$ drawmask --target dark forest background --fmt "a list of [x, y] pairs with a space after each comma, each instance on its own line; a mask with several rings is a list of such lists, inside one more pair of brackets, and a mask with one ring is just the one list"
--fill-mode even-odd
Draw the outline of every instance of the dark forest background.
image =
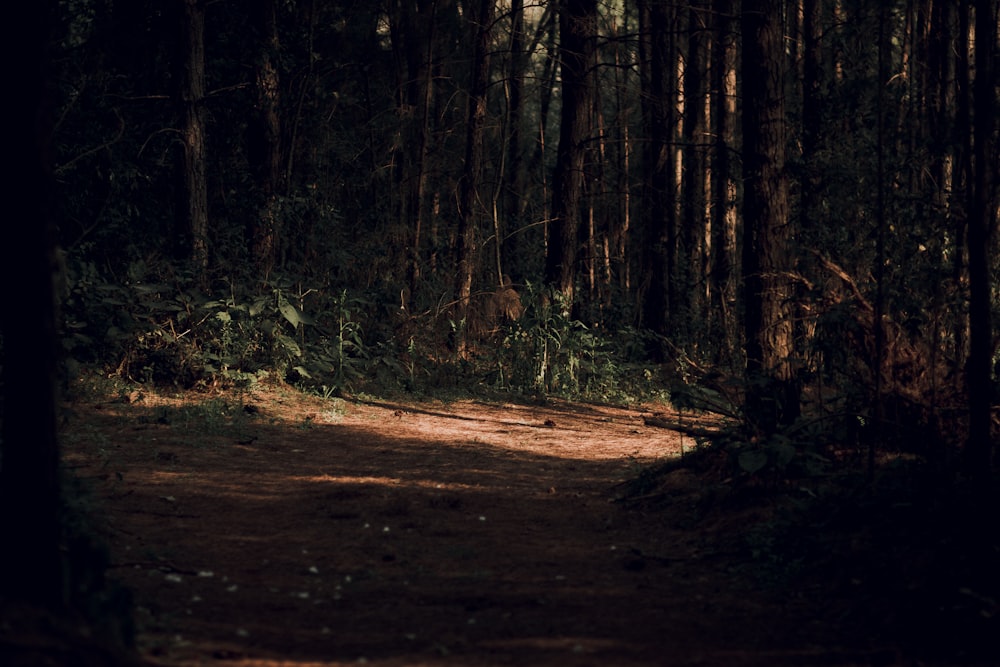
[[495, 390], [621, 400], [669, 392], [674, 400], [710, 401], [766, 432], [817, 409], [829, 426], [880, 431], [879, 437], [937, 439], [942, 457], [968, 433], [970, 405], [985, 415], [994, 393], [994, 228], [997, 204], [997, 2], [875, 2], [821, 0], [737, 2], [419, 0], [404, 2], [76, 0], [59, 4], [53, 151], [65, 353], [72, 364], [97, 364], [129, 380], [192, 387], [279, 377], [319, 392]]
[[[740, 474], [810, 475], [827, 468], [831, 443], [873, 467], [886, 452], [916, 455], [938, 479], [991, 477], [997, 372], [995, 231], [998, 203], [998, 2], [815, 0], [527, 0], [62, 0], [53, 3], [43, 155], [51, 171], [44, 212], [54, 223], [63, 380], [95, 367], [124, 381], [186, 388], [243, 387], [277, 379], [317, 393], [452, 395], [493, 391], [621, 402], [658, 399], [732, 418], [722, 442]], [[16, 309], [5, 320], [7, 425], [17, 322]], [[3, 471], [10, 479], [14, 436], [7, 435]], [[5, 290], [18, 292], [17, 271], [10, 269]], [[20, 250], [8, 242], [9, 268]]]

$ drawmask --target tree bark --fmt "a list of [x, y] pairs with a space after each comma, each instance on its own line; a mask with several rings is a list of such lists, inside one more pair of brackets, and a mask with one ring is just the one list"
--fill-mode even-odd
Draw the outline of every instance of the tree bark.
[[439, 0], [419, 0], [415, 2], [396, 0], [390, 15], [390, 33], [397, 70], [397, 112], [399, 119], [399, 136], [395, 144], [393, 160], [396, 177], [396, 224], [400, 230], [410, 229], [406, 261], [407, 281], [411, 297], [415, 295], [423, 277], [424, 263], [423, 247], [425, 243], [428, 203], [428, 174], [431, 149], [435, 91], [434, 65], [436, 32]]
[[[528, 198], [525, 188], [526, 179], [523, 140], [523, 105], [526, 69], [524, 21], [524, 0], [512, 0], [510, 11], [511, 28], [510, 43], [510, 63], [507, 75], [507, 135], [504, 209], [508, 223], [507, 228], [515, 231], [507, 235], [506, 239], [497, 239], [498, 245], [508, 257], [517, 258], [522, 238], [519, 229], [526, 223], [525, 216]], [[511, 274], [515, 282], [521, 283], [527, 277], [519, 262], [515, 261], [511, 267]]]
[[990, 248], [991, 234], [995, 221], [993, 153], [991, 148], [996, 122], [996, 102], [993, 76], [996, 38], [996, 24], [991, 0], [978, 0], [975, 4], [975, 79], [973, 85], [973, 102], [974, 182], [968, 231], [969, 281], [970, 297], [969, 312], [970, 348], [966, 374], [970, 413], [968, 441], [966, 447], [966, 469], [973, 477], [984, 480], [989, 478], [992, 468], [993, 444], [991, 434], [991, 385], [993, 336], [991, 314]]
[[675, 328], [675, 335], [680, 334], [684, 340], [698, 341], [697, 327], [703, 322], [705, 271], [703, 263], [706, 256], [705, 237], [708, 222], [705, 203], [705, 177], [707, 166], [705, 158], [706, 129], [705, 88], [706, 66], [705, 31], [704, 18], [708, 11], [699, 2], [692, 2], [687, 9], [687, 39], [683, 77], [682, 167], [681, 228], [679, 254], [677, 304], [673, 311], [684, 324]]
[[732, 305], [735, 301], [734, 268], [735, 263], [736, 221], [734, 202], [736, 193], [731, 156], [735, 110], [735, 41], [732, 29], [732, 0], [713, 0], [716, 33], [713, 45], [712, 68], [712, 87], [715, 92], [712, 110], [715, 142], [712, 171], [711, 267], [710, 286], [711, 294], [710, 329], [719, 343], [716, 352], [719, 361], [732, 362], [738, 343], [738, 332]]
[[456, 293], [460, 326], [456, 348], [459, 355], [464, 357], [466, 350], [466, 335], [473, 280], [478, 262], [478, 240], [477, 203], [479, 199], [479, 184], [483, 160], [483, 142], [487, 108], [487, 91], [489, 80], [489, 55], [491, 31], [496, 0], [479, 0], [476, 12], [469, 17], [471, 28], [475, 36], [473, 48], [466, 127], [465, 169], [460, 180], [460, 192], [458, 234], [458, 269], [456, 277]]
[[589, 136], [593, 94], [591, 69], [595, 46], [597, 10], [597, 0], [561, 0], [559, 10], [562, 105], [559, 143], [553, 177], [552, 221], [545, 270], [545, 282], [563, 295], [566, 307], [573, 305], [576, 277], [576, 265], [581, 219], [581, 201], [584, 191], [584, 172], [587, 140]]
[[648, 137], [643, 157], [644, 168], [642, 233], [644, 238], [641, 265], [642, 313], [639, 324], [659, 334], [667, 335], [667, 317], [672, 305], [668, 286], [675, 272], [676, 240], [676, 209], [675, 166], [672, 143], [676, 117], [674, 71], [668, 66], [673, 60], [672, 9], [664, 0], [643, 0], [640, 6], [640, 66], [642, 94], [643, 123]]
[[277, 197], [281, 193], [282, 169], [280, 106], [280, 78], [277, 66], [280, 45], [277, 27], [275, 0], [255, 0], [251, 7], [257, 51], [255, 66], [255, 106], [248, 133], [248, 157], [261, 200], [257, 216], [251, 221], [249, 234], [252, 255], [261, 277], [266, 277], [273, 268], [281, 235], [280, 218], [276, 211]]
[[791, 307], [792, 290], [788, 277], [791, 230], [789, 224], [789, 184], [785, 164], [785, 117], [783, 84], [785, 63], [780, 1], [776, 0], [745, 1], [742, 15], [743, 131], [744, 225], [742, 271], [744, 285], [747, 392], [745, 409], [750, 426], [769, 433], [780, 424], [793, 422], [799, 414], [799, 395], [794, 367], [793, 326]]
[[209, 257], [208, 242], [208, 196], [207, 192], [205, 118], [203, 104], [205, 93], [205, 50], [204, 43], [205, 13], [204, 0], [183, 0], [183, 9], [181, 31], [181, 51], [179, 55], [182, 60], [179, 95], [183, 123], [182, 132], [183, 153], [182, 172], [182, 190], [184, 198], [182, 214], [188, 242], [187, 253], [196, 276], [203, 284], [207, 279]]

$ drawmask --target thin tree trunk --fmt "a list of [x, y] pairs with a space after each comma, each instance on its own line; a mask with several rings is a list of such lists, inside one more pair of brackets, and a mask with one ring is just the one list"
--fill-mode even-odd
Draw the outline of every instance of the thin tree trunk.
[[276, 211], [276, 198], [281, 189], [282, 164], [281, 160], [280, 81], [276, 63], [280, 46], [277, 29], [275, 0], [256, 0], [252, 8], [256, 36], [259, 41], [257, 59], [255, 63], [255, 80], [256, 96], [254, 114], [248, 135], [248, 156], [262, 201], [257, 216], [252, 221], [250, 233], [251, 251], [260, 276], [266, 277], [274, 266], [279, 240], [281, 235], [280, 218]]
[[[523, 142], [522, 111], [526, 68], [523, 0], [513, 0], [511, 4], [510, 66], [507, 75], [508, 104], [507, 113], [507, 145], [504, 208], [508, 224], [507, 229], [514, 228], [514, 233], [507, 234], [507, 239], [497, 239], [498, 247], [502, 248], [508, 257], [517, 257], [522, 239], [519, 229], [526, 223], [525, 216], [528, 198], [525, 189], [526, 178]], [[512, 268], [514, 282], [521, 282], [526, 276], [522, 274], [520, 264], [515, 262]]]
[[[951, 249], [953, 255], [952, 266], [952, 279], [956, 285], [961, 285], [967, 280], [967, 244], [969, 205], [973, 199], [973, 163], [970, 66], [969, 57], [970, 8], [968, 3], [959, 3], [956, 51], [957, 56], [956, 81], [956, 185], [952, 203], [954, 239]], [[969, 338], [969, 319], [964, 314], [954, 318], [953, 330], [955, 366], [959, 368], [965, 367], [968, 352], [967, 345]]]
[[[632, 71], [623, 69], [622, 44], [616, 40], [615, 52], [616, 94], [616, 108], [618, 112], [619, 139], [620, 143], [617, 190], [620, 194], [616, 222], [609, 234], [609, 267], [613, 267], [612, 262], [618, 267], [618, 288], [620, 292], [627, 293], [631, 284], [630, 265], [627, 258], [631, 223], [632, 185], [630, 170], [632, 148], [630, 130], [630, 100], [628, 96], [632, 86], [630, 80]], [[623, 11], [621, 33], [629, 34], [629, 11]], [[608, 278], [610, 284], [614, 275]]]
[[415, 295], [422, 276], [424, 262], [423, 251], [426, 221], [426, 213], [429, 209], [427, 191], [428, 160], [432, 141], [431, 132], [434, 94], [435, 90], [433, 64], [438, 0], [420, 0], [416, 2], [397, 0], [390, 16], [390, 32], [397, 69], [399, 131], [393, 158], [396, 176], [396, 225], [401, 230], [410, 230], [405, 264], [410, 296]]
[[704, 10], [699, 3], [692, 3], [687, 9], [687, 34], [686, 55], [682, 81], [684, 106], [682, 129], [682, 167], [681, 227], [678, 275], [678, 303], [673, 312], [680, 315], [679, 321], [684, 323], [684, 337], [693, 342], [697, 340], [698, 317], [704, 309], [698, 286], [706, 284], [702, 263], [705, 251], [704, 238], [708, 220], [705, 215], [705, 184], [704, 177], [706, 166], [704, 151], [705, 123], [705, 94], [706, 58], [704, 42]]
[[672, 22], [674, 9], [662, 0], [644, 0], [640, 6], [640, 63], [644, 125], [649, 138], [643, 158], [645, 181], [643, 188], [643, 207], [646, 211], [643, 221], [644, 243], [641, 274], [646, 283], [641, 286], [642, 313], [639, 324], [657, 333], [667, 334], [667, 316], [672, 307], [668, 285], [674, 275], [676, 240], [676, 207], [675, 172], [672, 142], [676, 116], [674, 74], [670, 64], [673, 60]]
[[713, 0], [716, 30], [712, 61], [713, 115], [715, 142], [712, 173], [712, 265], [710, 282], [714, 338], [720, 342], [717, 350], [720, 360], [733, 362], [737, 345], [732, 308], [735, 298], [733, 279], [735, 259], [735, 185], [730, 151], [733, 139], [732, 125], [735, 114], [735, 44], [732, 29], [732, 0]]
[[468, 17], [475, 36], [474, 40], [467, 112], [467, 128], [464, 171], [460, 183], [460, 192], [458, 230], [458, 269], [456, 279], [459, 329], [456, 350], [461, 357], [466, 354], [466, 336], [472, 285], [478, 262], [478, 212], [481, 208], [479, 186], [483, 160], [483, 140], [487, 109], [487, 91], [489, 80], [489, 57], [490, 39], [496, 0], [479, 0], [476, 13]]
[[[557, 12], [554, 4], [548, 4], [542, 18], [539, 23], [534, 43], [545, 40], [544, 53], [548, 54], [543, 63], [539, 89], [539, 109], [535, 149], [532, 154], [528, 174], [537, 174], [537, 179], [541, 186], [540, 199], [542, 203], [542, 248], [546, 257], [548, 256], [550, 223], [551, 219], [551, 198], [548, 171], [545, 165], [545, 157], [548, 150], [548, 126], [549, 114], [556, 83], [558, 68], [558, 22], [556, 18]], [[534, 48], [529, 48], [527, 52], [532, 53]]]
[[183, 143], [183, 182], [184, 204], [183, 217], [189, 243], [188, 254], [194, 271], [200, 282], [207, 282], [209, 253], [208, 248], [208, 231], [209, 227], [206, 164], [206, 144], [203, 102], [205, 95], [205, 50], [204, 45], [205, 9], [203, 0], [183, 0], [182, 41], [181, 39], [183, 63], [179, 94], [183, 119], [182, 139]]
[[967, 371], [970, 416], [968, 441], [966, 447], [966, 469], [979, 480], [989, 479], [992, 468], [993, 446], [991, 434], [991, 368], [993, 339], [990, 297], [990, 250], [991, 234], [995, 221], [994, 194], [995, 190], [992, 144], [996, 122], [996, 100], [993, 76], [997, 25], [992, 1], [978, 0], [975, 4], [975, 78], [973, 86], [974, 140], [974, 183], [969, 222], [968, 239], [970, 300], [969, 308], [970, 348]]

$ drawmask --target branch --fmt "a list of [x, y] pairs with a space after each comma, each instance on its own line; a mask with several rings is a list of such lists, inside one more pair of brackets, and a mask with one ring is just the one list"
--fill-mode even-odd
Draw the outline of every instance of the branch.
[[869, 312], [873, 312], [873, 307], [863, 295], [855, 280], [841, 267], [832, 261], [821, 255], [816, 249], [810, 251], [819, 261], [822, 266], [839, 278], [847, 285], [855, 298], [865, 311]]
[[118, 118], [119, 124], [118, 131], [115, 137], [108, 141], [82, 153], [65, 163], [54, 168], [54, 174], [59, 175], [66, 171], [76, 163], [115, 144], [124, 136], [125, 122], [116, 108], [115, 114]]

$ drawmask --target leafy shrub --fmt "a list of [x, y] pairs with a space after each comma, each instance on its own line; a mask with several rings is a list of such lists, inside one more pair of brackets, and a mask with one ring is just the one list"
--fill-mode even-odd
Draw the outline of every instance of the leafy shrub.
[[[65, 302], [66, 322], [64, 345], [69, 357], [83, 363], [98, 362], [111, 367], [116, 375], [135, 381], [191, 387], [216, 383], [249, 385], [272, 373], [298, 383], [336, 391], [362, 375], [367, 355], [359, 313], [367, 308], [368, 303], [342, 289], [331, 297], [318, 290], [297, 288], [291, 280], [277, 277], [263, 284], [257, 292], [248, 292], [230, 281], [227, 295], [204, 294], [189, 277], [174, 274], [172, 282], [143, 262], [133, 264], [125, 281], [118, 283], [105, 280], [91, 263], [78, 266]], [[307, 300], [312, 311], [326, 313], [322, 319], [307, 313]]]

